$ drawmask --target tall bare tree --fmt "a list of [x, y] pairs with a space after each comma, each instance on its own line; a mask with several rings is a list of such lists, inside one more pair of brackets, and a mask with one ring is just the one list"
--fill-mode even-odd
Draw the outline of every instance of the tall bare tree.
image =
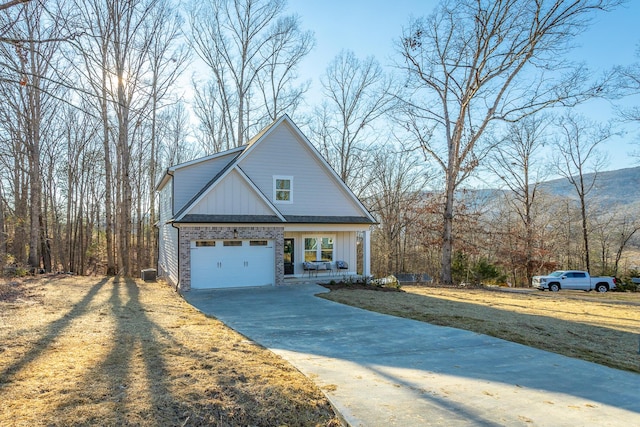
[[526, 283], [530, 283], [536, 269], [534, 254], [534, 242], [535, 230], [534, 205], [536, 201], [540, 184], [549, 174], [549, 169], [538, 164], [540, 150], [547, 142], [545, 130], [549, 124], [549, 119], [541, 115], [532, 115], [510, 125], [506, 134], [495, 150], [491, 153], [488, 168], [499, 177], [506, 187], [509, 193], [505, 200], [515, 212], [524, 229], [524, 256], [520, 259], [524, 263]]
[[53, 40], [59, 40], [62, 30], [58, 22], [50, 18], [44, 2], [21, 2], [10, 10], [15, 14], [3, 21], [11, 22], [10, 29], [3, 29], [3, 36], [12, 42], [0, 44], [0, 55], [2, 62], [10, 64], [8, 78], [2, 79], [8, 96], [2, 102], [13, 109], [14, 134], [13, 138], [20, 141], [26, 154], [29, 188], [29, 212], [28, 265], [35, 269], [43, 267], [50, 271], [50, 256], [45, 243], [46, 239], [42, 214], [42, 187], [41, 148], [43, 136], [47, 131], [47, 116], [51, 115], [55, 93], [58, 85], [50, 78], [57, 59], [60, 43]]
[[589, 121], [583, 117], [567, 114], [558, 121], [559, 136], [555, 143], [556, 150], [555, 159], [558, 173], [566, 178], [571, 185], [576, 191], [579, 201], [582, 229], [582, 235], [584, 255], [584, 266], [588, 272], [591, 268], [589, 242], [588, 203], [588, 197], [595, 185], [600, 172], [607, 161], [606, 157], [598, 150], [599, 146], [608, 140], [612, 135], [612, 130], [610, 125], [605, 126]]
[[313, 132], [322, 152], [345, 183], [357, 190], [366, 187], [360, 181], [365, 170], [366, 158], [379, 138], [376, 133], [376, 121], [391, 109], [396, 100], [392, 81], [384, 72], [377, 60], [373, 57], [359, 59], [352, 51], [342, 51], [331, 62], [321, 80], [325, 101], [316, 111], [317, 120]]
[[478, 0], [448, 1], [444, 0], [430, 18], [413, 20], [403, 33], [398, 46], [403, 61], [398, 65], [407, 74], [407, 88], [410, 92], [406, 100], [403, 120], [418, 142], [423, 151], [439, 165], [445, 178], [442, 241], [442, 266], [440, 280], [444, 283], [452, 283], [451, 269], [456, 191], [479, 165], [483, 138], [492, 123], [498, 120], [513, 121], [549, 106], [560, 104], [573, 104], [597, 93], [601, 83], [586, 88], [584, 84], [589, 77], [583, 68], [569, 64], [563, 56], [571, 39], [585, 27], [594, 12], [610, 9], [619, 2], [603, 0]]
[[374, 244], [378, 249], [376, 253], [376, 260], [377, 268], [385, 273], [396, 273], [407, 272], [406, 268], [410, 262], [408, 253], [417, 243], [413, 239], [415, 224], [423, 213], [416, 209], [424, 200], [424, 189], [428, 180], [428, 176], [424, 171], [424, 165], [411, 153], [404, 151], [396, 153], [390, 152], [386, 148], [375, 151], [372, 171], [375, 171], [365, 192], [364, 199], [372, 212], [380, 222], [373, 236]]
[[286, 4], [284, 0], [208, 0], [204, 1], [192, 1], [190, 10], [191, 44], [211, 72], [212, 78], [201, 95], [207, 98], [198, 104], [208, 107], [200, 115], [208, 114], [208, 129], [218, 135], [221, 140], [215, 143], [225, 149], [242, 145], [249, 135], [286, 110], [297, 106], [306, 86], [294, 87], [293, 82], [297, 67], [302, 59], [310, 50], [313, 44], [312, 33], [302, 31], [297, 16], [283, 16]]
[[[76, 4], [77, 22], [88, 35], [76, 43], [77, 52], [82, 60], [82, 67], [78, 67], [77, 71], [87, 86], [83, 93], [88, 93], [102, 122], [102, 137], [104, 146], [107, 240], [107, 274], [121, 273], [130, 276], [136, 263], [140, 262], [140, 253], [132, 250], [133, 233], [142, 233], [139, 228], [133, 229], [133, 215], [134, 205], [132, 184], [143, 185], [142, 181], [134, 179], [138, 173], [139, 157], [145, 150], [139, 150], [139, 144], [143, 142], [141, 132], [151, 129], [146, 138], [150, 138], [152, 151], [155, 151], [156, 111], [162, 107], [168, 89], [175, 81], [185, 61], [185, 55], [176, 43], [180, 23], [179, 17], [168, 0], [123, 1], [119, 0], [90, 0]], [[151, 186], [152, 177], [148, 175], [144, 183], [146, 193]], [[147, 120], [151, 122], [151, 126], [146, 125]]]

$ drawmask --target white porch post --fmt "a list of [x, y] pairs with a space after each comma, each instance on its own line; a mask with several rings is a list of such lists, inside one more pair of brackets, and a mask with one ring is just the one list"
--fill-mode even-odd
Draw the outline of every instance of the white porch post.
[[371, 276], [370, 251], [370, 239], [371, 231], [368, 229], [363, 232], [363, 277], [367, 277]]

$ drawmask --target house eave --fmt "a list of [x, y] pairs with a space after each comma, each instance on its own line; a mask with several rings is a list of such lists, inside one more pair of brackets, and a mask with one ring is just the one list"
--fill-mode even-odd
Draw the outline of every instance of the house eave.
[[356, 225], [367, 226], [377, 224], [366, 217], [338, 216], [285, 216], [284, 221], [275, 215], [217, 215], [195, 214], [188, 214], [178, 220], [172, 222], [176, 224], [187, 224], [191, 225], [196, 224], [245, 224], [249, 225], [254, 224], [262, 224], [293, 225], [297, 224], [302, 225]]

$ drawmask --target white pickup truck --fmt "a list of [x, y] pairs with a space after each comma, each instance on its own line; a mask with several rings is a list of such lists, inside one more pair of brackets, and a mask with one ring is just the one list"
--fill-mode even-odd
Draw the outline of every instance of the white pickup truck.
[[615, 278], [611, 277], [591, 277], [588, 272], [584, 271], [568, 270], [566, 271], [562, 270], [553, 272], [545, 276], [534, 276], [532, 280], [532, 286], [541, 290], [547, 289], [556, 292], [562, 289], [582, 290], [587, 291], [595, 290], [599, 292], [605, 292], [616, 288]]

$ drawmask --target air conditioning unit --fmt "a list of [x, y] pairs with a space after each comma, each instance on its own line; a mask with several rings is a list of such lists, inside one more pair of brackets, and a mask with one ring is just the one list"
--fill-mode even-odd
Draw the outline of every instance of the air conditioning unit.
[[141, 276], [142, 280], [152, 282], [156, 281], [156, 269], [144, 269], [142, 270], [141, 271]]

